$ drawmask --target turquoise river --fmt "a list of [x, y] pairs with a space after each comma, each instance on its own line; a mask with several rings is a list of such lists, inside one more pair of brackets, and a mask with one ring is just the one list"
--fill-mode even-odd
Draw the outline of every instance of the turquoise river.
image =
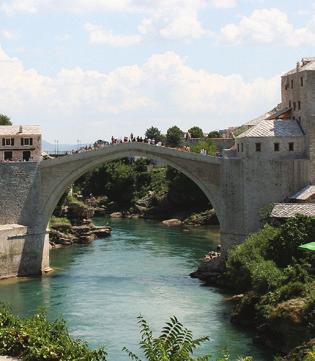
[[[4, 281], [0, 285], [0, 300], [10, 303], [15, 311], [21, 314], [33, 313], [40, 306], [44, 306], [50, 318], [55, 318], [61, 315], [67, 320], [72, 335], [84, 339], [93, 347], [105, 345], [109, 355], [109, 361], [127, 361], [129, 357], [121, 351], [123, 345], [136, 352], [139, 338], [137, 323], [137, 315], [143, 315], [152, 326], [156, 335], [170, 315], [175, 315], [197, 336], [209, 335], [210, 341], [202, 347], [202, 351], [218, 356], [223, 349], [228, 349], [234, 361], [239, 355], [253, 355], [256, 361], [267, 361], [272, 359], [263, 350], [252, 343], [252, 335], [233, 326], [229, 320], [230, 304], [226, 300], [227, 296], [217, 289], [203, 286], [198, 280], [189, 278], [189, 273], [195, 270], [200, 258], [211, 249], [214, 249], [218, 241], [218, 230], [214, 228], [204, 228], [184, 229], [180, 227], [168, 227], [153, 221], [117, 219], [104, 221], [114, 227], [111, 237], [98, 240], [88, 245], [76, 246], [50, 251], [51, 264], [56, 271], [47, 277]], [[99, 224], [105, 223], [100, 220], [95, 220]]]

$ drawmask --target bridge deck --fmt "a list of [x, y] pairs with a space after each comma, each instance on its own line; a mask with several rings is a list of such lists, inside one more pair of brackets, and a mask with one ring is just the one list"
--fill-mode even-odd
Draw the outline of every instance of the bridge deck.
[[150, 158], [159, 158], [159, 156], [170, 156], [182, 159], [193, 160], [209, 164], [219, 164], [222, 158], [190, 152], [182, 151], [174, 148], [170, 148], [142, 143], [121, 143], [107, 146], [103, 148], [71, 154], [63, 157], [41, 161], [40, 167], [47, 167], [65, 163], [77, 160], [92, 159], [101, 155], [108, 156], [117, 153], [122, 153], [126, 156], [125, 152], [130, 152], [130, 156], [137, 156], [137, 155]]

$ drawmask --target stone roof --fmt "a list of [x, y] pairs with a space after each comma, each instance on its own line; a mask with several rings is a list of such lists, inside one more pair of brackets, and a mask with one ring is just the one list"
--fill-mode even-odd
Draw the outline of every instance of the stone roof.
[[301, 214], [307, 216], [315, 216], [315, 203], [276, 203], [271, 213], [271, 217], [276, 218], [290, 218], [296, 216], [297, 214]]
[[315, 185], [308, 185], [298, 192], [291, 197], [290, 197], [291, 199], [302, 200], [306, 200], [310, 197], [315, 194]]
[[[298, 69], [299, 72], [304, 71], [314, 71], [315, 69], [315, 57], [306, 57], [308, 58], [303, 58]], [[297, 67], [295, 67], [295, 68], [284, 74], [284, 76], [296, 73], [297, 71]]]
[[35, 125], [14, 125], [10, 126], [0, 126], [0, 137], [3, 136], [11, 136], [19, 134], [22, 135], [37, 135], [41, 134], [40, 127], [41, 126]]
[[248, 127], [257, 125], [259, 123], [267, 118], [271, 115], [271, 112], [268, 112], [256, 118], [251, 120], [244, 124], [242, 125], [244, 126], [248, 126]]
[[297, 121], [293, 119], [287, 120], [266, 119], [261, 121], [257, 124], [239, 135], [237, 138], [252, 137], [296, 137], [303, 136], [303, 133]]

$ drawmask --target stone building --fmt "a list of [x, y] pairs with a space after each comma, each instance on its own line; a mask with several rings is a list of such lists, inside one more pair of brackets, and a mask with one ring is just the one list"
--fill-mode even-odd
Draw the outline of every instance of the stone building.
[[39, 126], [25, 125], [21, 126], [13, 125], [11, 126], [0, 126], [0, 162], [14, 162], [29, 161], [36, 162], [40, 161], [42, 148], [41, 143], [41, 132]]

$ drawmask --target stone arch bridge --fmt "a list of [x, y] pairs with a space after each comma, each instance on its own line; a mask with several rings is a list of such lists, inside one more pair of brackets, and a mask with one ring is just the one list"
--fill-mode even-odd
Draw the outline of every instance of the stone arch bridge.
[[[49, 251], [46, 228], [53, 211], [62, 195], [68, 186], [85, 173], [109, 161], [125, 157], [138, 156], [159, 160], [183, 173], [198, 185], [210, 201], [217, 213], [220, 225], [222, 247], [226, 250], [233, 244], [241, 242], [249, 232], [256, 230], [259, 226], [258, 210], [263, 206], [284, 196], [289, 190], [287, 184], [293, 179], [286, 179], [287, 171], [282, 174], [278, 167], [276, 176], [270, 173], [274, 166], [266, 162], [255, 166], [259, 177], [254, 173], [249, 174], [248, 165], [238, 158], [220, 158], [185, 152], [174, 149], [162, 147], [141, 143], [123, 143], [91, 151], [84, 152], [49, 160], [44, 160], [38, 163], [6, 163], [0, 165], [0, 278], [6, 276], [39, 274], [49, 266]], [[285, 178], [285, 186], [277, 180], [279, 176]], [[261, 177], [262, 168], [268, 173], [269, 177]], [[303, 180], [295, 183], [293, 187], [298, 188]], [[296, 167], [292, 162], [287, 167]], [[269, 188], [268, 194], [264, 191]], [[262, 190], [263, 194], [259, 195]]]

